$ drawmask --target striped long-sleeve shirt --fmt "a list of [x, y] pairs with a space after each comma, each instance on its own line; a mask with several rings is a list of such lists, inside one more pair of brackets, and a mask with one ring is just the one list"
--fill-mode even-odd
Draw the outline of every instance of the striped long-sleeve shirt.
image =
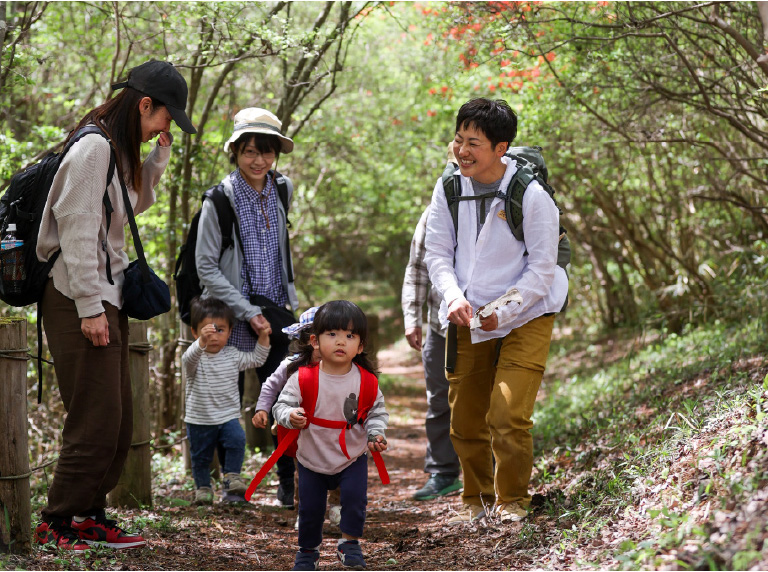
[[182, 357], [182, 363], [186, 375], [185, 422], [202, 425], [218, 425], [240, 417], [240, 406], [238, 386], [238, 375], [240, 371], [261, 366], [266, 360], [271, 348], [257, 344], [252, 352], [241, 352], [232, 346], [226, 346], [216, 353], [204, 352], [197, 339], [185, 352]]

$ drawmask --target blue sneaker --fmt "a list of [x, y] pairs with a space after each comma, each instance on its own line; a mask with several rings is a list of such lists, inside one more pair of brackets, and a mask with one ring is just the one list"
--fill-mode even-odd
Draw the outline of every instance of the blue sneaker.
[[300, 549], [296, 554], [294, 567], [291, 570], [298, 571], [313, 571], [318, 569], [318, 563], [320, 555], [318, 550], [310, 550]]
[[347, 540], [338, 545], [337, 551], [337, 555], [342, 564], [346, 567], [358, 570], [366, 569], [366, 565], [358, 540]]

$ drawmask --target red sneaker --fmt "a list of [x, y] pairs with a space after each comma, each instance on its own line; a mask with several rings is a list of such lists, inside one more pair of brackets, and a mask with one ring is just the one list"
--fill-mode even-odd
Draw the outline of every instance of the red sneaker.
[[80, 540], [92, 545], [100, 545], [119, 549], [139, 547], [146, 545], [145, 539], [139, 535], [129, 533], [118, 527], [116, 521], [108, 519], [102, 516], [88, 517], [82, 522], [77, 522], [73, 519], [72, 524], [72, 528], [79, 533]]
[[84, 551], [90, 549], [89, 545], [80, 541], [78, 533], [66, 524], [54, 522], [46, 522], [44, 521], [36, 527], [35, 534], [35, 542], [42, 545], [50, 545], [63, 550], [80, 551]]

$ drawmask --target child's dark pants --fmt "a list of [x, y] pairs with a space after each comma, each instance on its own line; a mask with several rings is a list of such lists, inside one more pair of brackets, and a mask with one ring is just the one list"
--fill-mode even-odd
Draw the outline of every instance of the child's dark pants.
[[367, 480], [368, 476], [367, 455], [363, 454], [348, 467], [337, 474], [327, 475], [315, 472], [298, 463], [299, 487], [299, 547], [313, 550], [322, 543], [322, 528], [325, 517], [327, 492], [338, 487], [340, 491], [341, 503], [341, 514], [340, 529], [342, 533], [358, 538], [362, 536], [365, 522], [367, 501]]

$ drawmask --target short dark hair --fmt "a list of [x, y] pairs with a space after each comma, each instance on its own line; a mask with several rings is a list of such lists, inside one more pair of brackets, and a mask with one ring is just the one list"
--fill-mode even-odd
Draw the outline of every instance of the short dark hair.
[[462, 128], [474, 128], [484, 133], [494, 148], [498, 143], [505, 142], [509, 144], [516, 138], [517, 124], [517, 116], [505, 100], [500, 99], [492, 100], [485, 98], [476, 98], [465, 103], [459, 110], [456, 120], [456, 133]]
[[194, 297], [190, 304], [190, 323], [191, 327], [197, 330], [200, 323], [207, 318], [217, 318], [226, 320], [231, 328], [234, 324], [235, 320], [235, 316], [233, 310], [223, 301], [219, 299], [211, 297], [204, 298], [198, 297]]
[[260, 153], [270, 152], [274, 152], [278, 159], [282, 148], [280, 139], [276, 135], [248, 132], [242, 135], [229, 145], [230, 157], [230, 163], [236, 166], [238, 155], [251, 141], [256, 148]]
[[335, 330], [349, 330], [354, 334], [359, 335], [361, 344], [365, 346], [367, 339], [367, 319], [363, 311], [355, 304], [346, 300], [335, 300], [324, 304], [318, 309], [313, 320], [313, 333], [318, 336], [328, 331]]

